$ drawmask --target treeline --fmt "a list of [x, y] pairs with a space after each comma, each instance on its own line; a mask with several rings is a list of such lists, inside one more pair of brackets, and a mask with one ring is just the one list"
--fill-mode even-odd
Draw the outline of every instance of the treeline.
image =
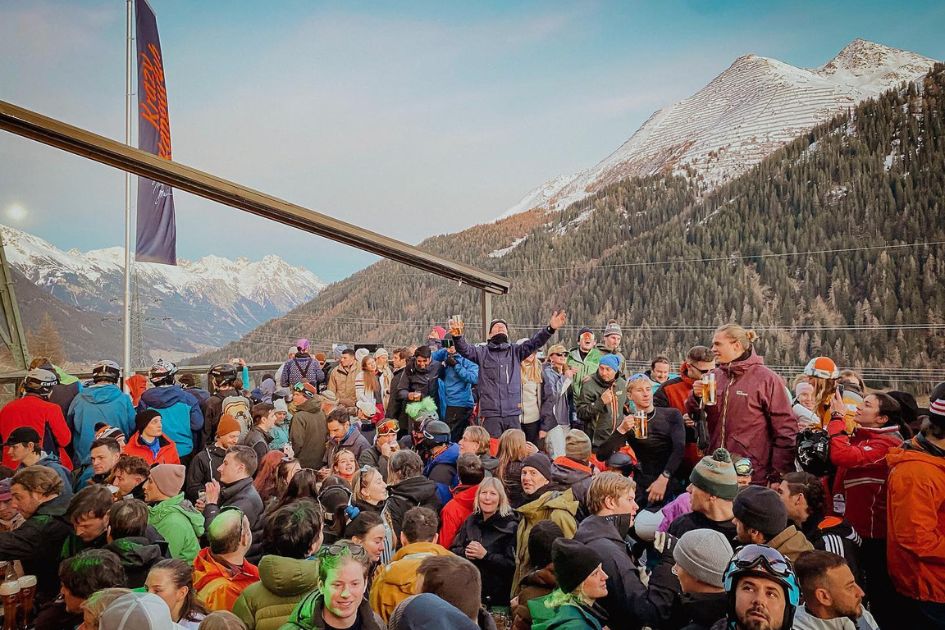
[[[514, 282], [511, 294], [494, 300], [494, 313], [511, 321], [513, 337], [529, 335], [556, 308], [566, 308], [574, 325], [563, 336], [572, 343], [580, 324], [600, 329], [612, 317], [624, 326], [623, 350], [629, 358], [644, 359], [663, 352], [678, 359], [691, 344], [707, 342], [715, 325], [733, 320], [758, 327], [769, 364], [802, 364], [811, 356], [827, 353], [843, 365], [930, 368], [944, 365], [945, 330], [928, 327], [945, 325], [945, 219], [945, 66], [938, 64], [918, 87], [909, 84], [865, 103], [796, 139], [745, 175], [703, 197], [691, 180], [669, 175], [625, 180], [558, 213], [531, 212], [423, 242], [421, 248], [507, 275]], [[288, 342], [300, 336], [310, 337], [322, 348], [333, 342], [415, 343], [455, 312], [478, 321], [477, 292], [384, 260], [328, 288], [317, 298], [197, 362], [240, 356], [255, 360], [282, 358]], [[525, 235], [526, 239], [501, 258], [488, 255]]]

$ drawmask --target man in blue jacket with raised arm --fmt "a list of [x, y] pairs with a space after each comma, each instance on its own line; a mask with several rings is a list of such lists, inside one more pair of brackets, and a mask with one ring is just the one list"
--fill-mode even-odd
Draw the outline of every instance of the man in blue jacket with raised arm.
[[458, 443], [470, 421], [471, 414], [475, 404], [472, 388], [478, 383], [479, 365], [458, 354], [452, 335], [447, 333], [441, 341], [442, 348], [432, 352], [432, 359], [444, 365], [439, 382], [439, 414], [450, 428], [450, 442]]
[[521, 381], [520, 364], [523, 359], [536, 352], [550, 340], [557, 330], [566, 324], [567, 319], [564, 311], [554, 311], [548, 326], [538, 331], [529, 339], [521, 343], [510, 343], [507, 323], [501, 319], [495, 319], [490, 323], [488, 342], [483, 346], [472, 346], [463, 338], [461, 325], [451, 320], [450, 327], [458, 353], [477, 364], [480, 369], [479, 373], [478, 388], [482, 426], [495, 438], [499, 438], [504, 430], [511, 428], [520, 429], [521, 399]]

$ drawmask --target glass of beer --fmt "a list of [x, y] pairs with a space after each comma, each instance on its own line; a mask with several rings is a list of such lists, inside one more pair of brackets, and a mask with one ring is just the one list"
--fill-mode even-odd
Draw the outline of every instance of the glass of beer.
[[32, 613], [37, 584], [37, 578], [33, 575], [26, 575], [19, 578], [17, 582], [20, 588], [20, 599], [21, 613], [20, 626], [21, 630], [26, 630], [31, 627], [30, 621], [30, 617]]
[[450, 319], [450, 331], [451, 335], [456, 336], [460, 336], [463, 334], [464, 326], [463, 316], [454, 314]]
[[714, 372], [705, 373], [702, 378], [703, 387], [702, 396], [705, 406], [714, 406], [716, 403], [716, 380]]
[[20, 595], [20, 587], [17, 580], [8, 580], [0, 584], [0, 599], [2, 599], [4, 613], [3, 626], [3, 630], [19, 630], [18, 612]]
[[645, 411], [637, 411], [634, 415], [634, 432], [637, 438], [642, 439], [647, 438], [648, 432], [648, 419]]

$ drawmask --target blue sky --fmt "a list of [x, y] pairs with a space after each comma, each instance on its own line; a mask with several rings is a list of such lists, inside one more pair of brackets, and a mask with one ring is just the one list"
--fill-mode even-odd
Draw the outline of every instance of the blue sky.
[[[752, 52], [804, 67], [821, 66], [856, 36], [945, 60], [945, 2], [474, 2], [232, 2], [150, 0], [157, 15], [165, 59], [175, 159], [408, 242], [493, 219], [544, 180], [594, 164], [620, 145], [653, 111], [690, 95], [730, 65], [737, 56]], [[0, 98], [117, 139], [123, 139], [124, 2], [3, 0], [0, 4]], [[0, 132], [0, 220], [37, 234], [63, 248], [91, 249], [122, 244], [122, 173]], [[328, 280], [338, 280], [373, 260], [358, 251], [182, 193], [176, 194], [180, 256], [190, 258], [211, 254], [257, 258], [274, 252]], [[13, 221], [10, 207], [25, 208], [25, 218]]]

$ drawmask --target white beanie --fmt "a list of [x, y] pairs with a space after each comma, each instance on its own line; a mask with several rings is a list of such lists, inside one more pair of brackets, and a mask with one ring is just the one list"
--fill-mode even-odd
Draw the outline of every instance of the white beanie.
[[678, 541], [673, 550], [673, 557], [676, 563], [695, 579], [706, 584], [721, 588], [723, 587], [723, 575], [733, 555], [732, 547], [723, 534], [715, 530], [705, 529], [696, 529], [685, 533]]

